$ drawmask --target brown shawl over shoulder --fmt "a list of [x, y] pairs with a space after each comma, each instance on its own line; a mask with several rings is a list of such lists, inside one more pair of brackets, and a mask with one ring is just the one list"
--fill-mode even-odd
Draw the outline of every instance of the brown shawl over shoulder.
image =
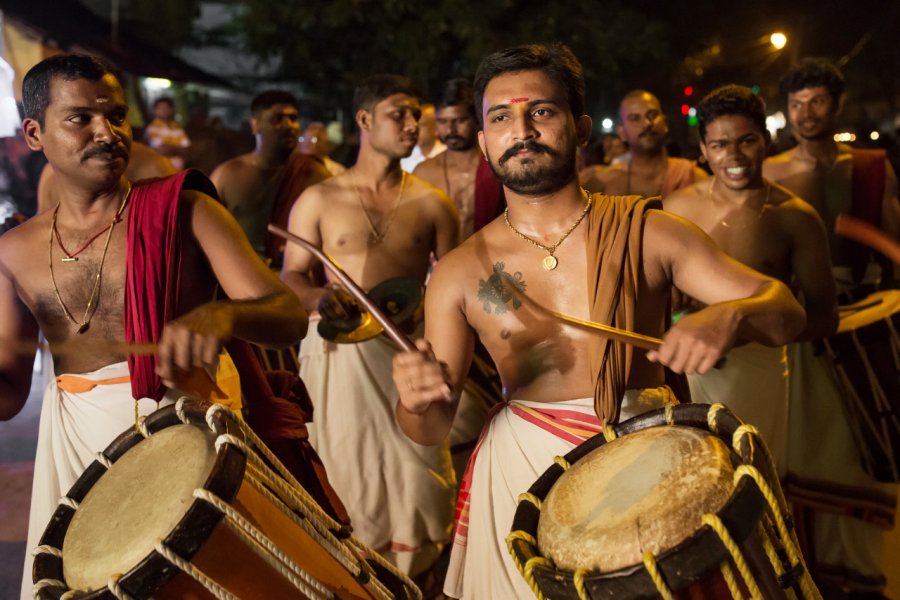
[[[591, 320], [615, 327], [633, 331], [642, 258], [641, 253], [644, 218], [648, 209], [661, 208], [658, 198], [648, 199], [637, 196], [609, 196], [594, 193], [594, 206], [586, 220], [588, 296]], [[596, 377], [594, 388], [595, 410], [602, 423], [614, 423], [618, 420], [619, 410], [632, 364], [634, 347], [613, 342], [605, 338], [595, 336], [590, 339], [588, 349], [591, 371]]]

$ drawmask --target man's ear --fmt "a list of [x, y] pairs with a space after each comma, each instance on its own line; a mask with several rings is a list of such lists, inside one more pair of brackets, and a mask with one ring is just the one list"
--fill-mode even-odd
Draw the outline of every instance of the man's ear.
[[579, 146], [585, 146], [589, 143], [592, 133], [592, 120], [590, 116], [586, 115], [582, 115], [576, 119], [576, 124], [577, 142]]
[[361, 109], [356, 112], [355, 120], [358, 126], [362, 130], [369, 131], [371, 128], [372, 114], [365, 110]]
[[701, 151], [702, 157], [708, 164], [709, 161], [707, 152], [707, 148], [702, 138], [699, 142], [699, 147]]
[[253, 135], [257, 135], [259, 132], [259, 124], [257, 119], [255, 116], [251, 116], [250, 121], [251, 131]]
[[622, 142], [627, 144], [624, 133], [624, 128], [622, 124], [618, 124], [615, 128], [615, 132], [617, 136]]
[[42, 134], [42, 129], [39, 123], [35, 119], [27, 118], [22, 122], [22, 130], [26, 143], [31, 150], [38, 151], [43, 151], [43, 145], [41, 140]]
[[483, 156], [487, 157], [486, 148], [484, 137], [484, 132], [481, 128], [477, 133], [478, 144], [479, 144]]

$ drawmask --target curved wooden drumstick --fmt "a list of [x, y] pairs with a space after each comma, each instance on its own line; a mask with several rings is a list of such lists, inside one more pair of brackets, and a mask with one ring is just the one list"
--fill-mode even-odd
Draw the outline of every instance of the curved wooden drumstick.
[[846, 214], [839, 214], [835, 223], [835, 233], [841, 236], [846, 237], [875, 250], [886, 256], [896, 264], [900, 264], [900, 243], [879, 229], [864, 221]]
[[549, 309], [541, 305], [517, 288], [514, 284], [510, 283], [503, 286], [525, 303], [537, 311], [574, 327], [607, 337], [612, 340], [627, 344], [647, 350], [657, 350], [662, 343], [661, 339], [656, 338], [598, 323], [569, 316]]
[[277, 236], [301, 246], [315, 256], [327, 268], [332, 272], [339, 281], [355, 298], [383, 327], [388, 336], [404, 351], [413, 352], [418, 351], [414, 344], [396, 325], [366, 294], [327, 254], [313, 244], [275, 225], [269, 224], [268, 231]]

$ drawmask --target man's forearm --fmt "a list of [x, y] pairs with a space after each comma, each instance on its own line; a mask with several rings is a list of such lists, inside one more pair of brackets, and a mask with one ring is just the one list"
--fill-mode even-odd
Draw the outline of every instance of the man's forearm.
[[233, 325], [233, 336], [257, 344], [274, 347], [285, 347], [295, 343], [305, 337], [308, 327], [308, 314], [294, 295], [284, 290], [257, 299], [226, 301], [216, 303], [229, 312]]
[[296, 271], [285, 271], [282, 275], [282, 281], [292, 290], [302, 306], [309, 314], [317, 309], [320, 301], [328, 292], [325, 288], [317, 287], [311, 284], [307, 274]]
[[772, 346], [784, 345], [793, 341], [801, 334], [806, 324], [805, 312], [788, 288], [782, 283], [774, 280], [764, 283], [750, 298], [734, 301], [734, 306], [738, 313], [738, 340], [753, 341]]
[[398, 401], [395, 412], [398, 423], [405, 435], [418, 444], [429, 446], [438, 445], [448, 437], [452, 426], [457, 399], [454, 403], [439, 401], [433, 402], [423, 414], [417, 414], [410, 412]]

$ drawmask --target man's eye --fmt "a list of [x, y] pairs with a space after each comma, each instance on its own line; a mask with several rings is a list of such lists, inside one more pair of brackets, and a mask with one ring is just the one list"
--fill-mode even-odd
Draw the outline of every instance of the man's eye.
[[551, 110], [546, 108], [540, 108], [536, 110], [535, 110], [533, 114], [538, 117], [545, 117], [549, 116], [553, 114]]
[[508, 116], [506, 115], [495, 115], [491, 120], [491, 122], [495, 122], [494, 123], [508, 120]]

